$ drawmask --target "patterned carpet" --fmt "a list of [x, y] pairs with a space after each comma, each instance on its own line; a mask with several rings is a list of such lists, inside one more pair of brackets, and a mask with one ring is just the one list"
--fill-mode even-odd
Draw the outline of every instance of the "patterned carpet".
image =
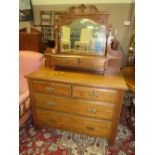
[[116, 138], [115, 140], [115, 144], [112, 146], [108, 146], [107, 140], [103, 138], [101, 138], [91, 137], [86, 135], [73, 133], [71, 132], [54, 129], [38, 129], [40, 130], [35, 129], [32, 119], [31, 117], [24, 126], [20, 129], [19, 134], [19, 151], [20, 155], [134, 155], [135, 148], [134, 135], [134, 130], [135, 124], [134, 126], [135, 118], [134, 113], [130, 114], [129, 111], [131, 111], [131, 102], [132, 94], [128, 91], [125, 96], [124, 103], [122, 109], [119, 126], [118, 125]]

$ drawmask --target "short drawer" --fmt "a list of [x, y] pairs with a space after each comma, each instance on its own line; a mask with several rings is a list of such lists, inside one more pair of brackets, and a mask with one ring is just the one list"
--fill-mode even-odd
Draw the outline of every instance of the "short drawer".
[[53, 94], [69, 95], [70, 97], [71, 93], [71, 86], [66, 84], [57, 83], [47, 82], [43, 82], [33, 81], [33, 89], [37, 92], [41, 92]]
[[75, 58], [68, 58], [62, 57], [56, 58], [58, 57], [53, 57], [53, 61], [52, 59], [54, 65], [61, 66], [79, 66], [78, 60]]
[[64, 113], [50, 111], [46, 111], [38, 109], [36, 109], [36, 124], [40, 126], [49, 127], [60, 128], [58, 129], [69, 130], [74, 132], [78, 132], [91, 135], [93, 136], [110, 137], [111, 133], [112, 123], [108, 121], [105, 121], [96, 119], [92, 119], [85, 117], [78, 116]]
[[44, 108], [48, 110], [54, 110], [66, 112], [74, 114], [78, 114], [81, 115], [86, 116], [103, 119], [111, 119], [113, 118], [114, 110], [114, 104], [106, 103], [99, 101], [94, 101], [82, 99], [74, 99], [72, 98], [59, 96], [53, 95], [37, 94], [36, 92], [35, 97], [36, 101], [36, 105], [35, 106], [39, 108]]
[[108, 89], [92, 88], [88, 87], [78, 86], [73, 86], [73, 95], [74, 97], [78, 97], [87, 99], [91, 99], [98, 100], [106, 102], [114, 102], [116, 99], [117, 95], [117, 91]]
[[102, 67], [104, 70], [105, 60], [106, 59], [101, 58], [103, 59], [98, 59], [100, 58], [96, 59], [92, 58], [93, 59], [89, 58], [91, 59], [81, 59], [80, 62], [80, 66], [84, 66], [87, 67], [85, 66], [93, 68], [96, 67]]

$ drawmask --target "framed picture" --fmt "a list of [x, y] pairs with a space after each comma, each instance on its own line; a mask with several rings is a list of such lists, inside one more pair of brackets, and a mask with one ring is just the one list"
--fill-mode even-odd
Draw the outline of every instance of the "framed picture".
[[32, 4], [31, 0], [19, 0], [19, 21], [28, 21], [33, 20], [33, 17]]

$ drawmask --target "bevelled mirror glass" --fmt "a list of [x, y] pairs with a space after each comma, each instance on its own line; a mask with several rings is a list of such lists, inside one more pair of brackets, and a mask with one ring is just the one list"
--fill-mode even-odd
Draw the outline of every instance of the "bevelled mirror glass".
[[61, 53], [66, 53], [68, 52], [74, 54], [80, 53], [84, 54], [105, 55], [106, 41], [106, 29], [104, 25], [100, 25], [89, 19], [79, 19], [75, 20], [71, 23], [67, 25], [62, 26], [61, 29]]

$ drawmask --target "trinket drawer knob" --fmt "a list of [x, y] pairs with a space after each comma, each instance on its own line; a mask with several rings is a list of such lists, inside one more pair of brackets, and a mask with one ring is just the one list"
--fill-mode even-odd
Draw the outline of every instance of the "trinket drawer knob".
[[53, 92], [55, 89], [51, 87], [46, 87], [46, 90], [49, 92]]
[[88, 95], [92, 97], [97, 97], [98, 96], [97, 92], [95, 92], [94, 90], [88, 93]]
[[87, 111], [91, 113], [96, 113], [97, 110], [93, 108], [91, 109], [92, 108], [88, 108]]
[[49, 106], [53, 106], [57, 104], [54, 102], [49, 102], [47, 103]]

